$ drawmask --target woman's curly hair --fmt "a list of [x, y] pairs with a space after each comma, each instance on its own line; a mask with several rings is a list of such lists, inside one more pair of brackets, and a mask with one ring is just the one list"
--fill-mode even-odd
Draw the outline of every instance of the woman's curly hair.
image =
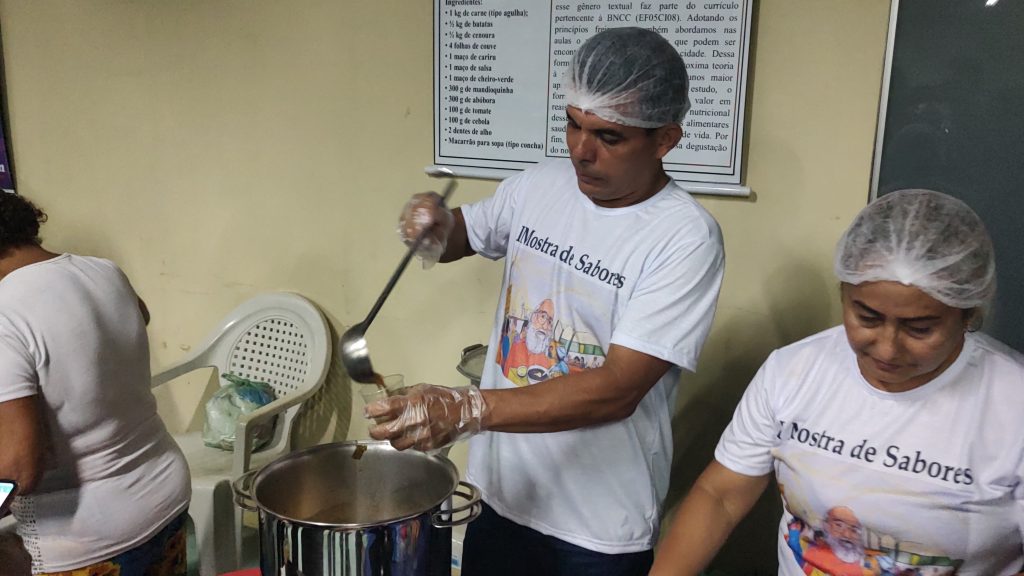
[[5, 252], [10, 248], [41, 244], [38, 236], [40, 225], [47, 220], [46, 214], [27, 199], [14, 193], [0, 192], [0, 253]]

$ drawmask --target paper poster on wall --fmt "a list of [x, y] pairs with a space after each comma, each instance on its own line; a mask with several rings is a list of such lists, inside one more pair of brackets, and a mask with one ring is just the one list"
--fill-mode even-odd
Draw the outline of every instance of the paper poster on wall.
[[685, 187], [697, 192], [745, 195], [749, 190], [741, 185], [742, 149], [751, 9], [752, 0], [716, 2], [680, 2], [540, 0], [434, 0], [434, 163], [463, 176], [501, 179], [548, 158], [569, 157], [565, 139], [566, 112], [562, 88], [574, 50], [588, 38], [609, 27], [638, 26], [654, 30], [676, 46], [688, 66], [691, 106], [683, 124], [684, 138], [664, 160], [666, 170]]

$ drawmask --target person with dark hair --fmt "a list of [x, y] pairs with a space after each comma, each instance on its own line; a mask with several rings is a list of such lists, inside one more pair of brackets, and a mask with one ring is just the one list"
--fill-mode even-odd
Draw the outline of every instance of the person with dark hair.
[[30, 202], [16, 195], [7, 193], [11, 195], [0, 197], [0, 220], [3, 224], [0, 228], [0, 249], [5, 250], [11, 247], [38, 245], [40, 241], [38, 236], [40, 225], [47, 220], [47, 216]]
[[163, 576], [185, 575], [185, 522], [191, 489], [187, 462], [157, 414], [150, 386], [149, 349], [146, 327], [149, 313], [122, 271], [110, 260], [49, 251], [40, 244], [39, 229], [47, 216], [27, 199], [11, 193], [0, 193], [0, 439], [0, 478], [14, 479], [18, 486], [12, 509], [21, 538], [30, 556], [33, 575], [84, 573]]
[[[369, 431], [397, 448], [433, 449], [471, 435], [467, 478], [482, 490], [483, 514], [466, 527], [462, 575], [643, 575], [650, 567], [672, 460], [671, 414], [682, 370], [693, 371], [711, 325], [723, 274], [724, 252], [720, 230], [714, 219], [666, 173], [662, 160], [682, 138], [681, 123], [688, 107], [686, 67], [677, 50], [657, 32], [633, 27], [600, 31], [579, 47], [565, 79], [565, 135], [570, 157], [542, 163], [502, 182], [493, 197], [449, 211], [437, 207], [436, 194], [416, 195], [403, 212], [401, 227], [406, 242], [427, 228], [432, 232], [423, 258], [448, 262], [476, 254], [506, 262], [480, 388], [418, 385], [403, 395], [367, 406], [367, 414], [387, 420]], [[497, 360], [505, 320], [528, 329], [523, 344], [512, 344], [504, 371]], [[587, 359], [585, 370], [550, 370], [569, 354]]]
[[843, 323], [773, 352], [754, 377], [716, 449], [714, 458], [681, 504], [660, 547], [650, 576], [692, 576], [699, 575], [775, 475], [785, 509], [776, 531], [780, 576], [933, 574], [969, 576], [1004, 576], [1020, 573], [1024, 565], [1024, 399], [1024, 355], [977, 331], [982, 313], [995, 295], [996, 266], [992, 243], [980, 218], [961, 200], [930, 190], [903, 190], [884, 195], [862, 210], [839, 241], [833, 269], [841, 284]]

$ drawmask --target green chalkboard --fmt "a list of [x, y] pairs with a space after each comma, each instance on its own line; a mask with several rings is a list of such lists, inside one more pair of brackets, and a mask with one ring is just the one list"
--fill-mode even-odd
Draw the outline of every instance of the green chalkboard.
[[927, 188], [948, 193], [966, 201], [985, 221], [996, 246], [999, 293], [982, 329], [1015, 348], [1024, 352], [1024, 1], [1011, 0], [893, 0], [886, 77], [873, 183], [876, 195], [906, 188]]

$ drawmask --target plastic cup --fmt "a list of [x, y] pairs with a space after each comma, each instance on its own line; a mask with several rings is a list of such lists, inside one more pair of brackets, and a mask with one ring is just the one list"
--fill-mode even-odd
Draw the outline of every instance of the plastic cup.
[[[382, 377], [383, 387], [376, 384], [359, 384], [359, 391], [366, 405], [401, 393], [400, 391], [405, 388], [404, 381], [404, 376], [400, 374], [390, 374]], [[375, 422], [380, 423], [384, 421], [382, 418], [374, 418]]]

